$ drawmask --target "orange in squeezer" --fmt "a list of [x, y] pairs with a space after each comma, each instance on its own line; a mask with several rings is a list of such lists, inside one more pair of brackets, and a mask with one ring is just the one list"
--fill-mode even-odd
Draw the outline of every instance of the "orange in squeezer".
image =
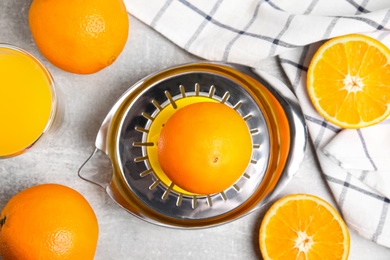
[[252, 141], [249, 129], [243, 118], [235, 110], [224, 104], [211, 102], [202, 102], [189, 105], [180, 109], [171, 116], [163, 127], [158, 142], [158, 159], [161, 167], [167, 176], [174, 184], [187, 191], [198, 194], [212, 194], [220, 192], [232, 186], [240, 177], [244, 172], [250, 161], [252, 153]]

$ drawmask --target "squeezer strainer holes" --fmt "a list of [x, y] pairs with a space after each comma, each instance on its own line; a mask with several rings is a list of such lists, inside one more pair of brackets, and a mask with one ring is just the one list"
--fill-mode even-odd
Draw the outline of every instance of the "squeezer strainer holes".
[[[238, 112], [246, 104], [240, 100], [233, 106], [227, 102], [231, 94], [227, 91], [220, 97], [216, 95], [216, 87], [213, 85], [210, 86], [208, 92], [201, 91], [200, 85], [196, 82], [193, 92], [186, 92], [184, 85], [180, 85], [179, 88], [180, 93], [173, 97], [168, 90], [163, 91], [167, 99], [162, 105], [155, 100], [150, 101], [156, 109], [150, 114], [143, 112], [140, 114], [147, 119], [147, 123], [143, 126], [136, 126], [135, 130], [143, 134], [142, 140], [133, 142], [133, 146], [142, 149], [142, 156], [133, 159], [138, 163], [144, 162], [147, 169], [138, 175], [142, 178], [152, 174], [153, 180], [148, 189], [152, 190], [161, 185], [165, 190], [161, 198], [163, 200], [167, 200], [171, 195], [176, 198], [175, 206], [181, 206], [183, 198], [192, 199], [192, 208], [196, 208], [198, 198], [205, 199], [208, 206], [213, 207], [213, 197], [218, 196], [224, 201], [229, 200], [224, 190], [218, 194], [208, 195], [200, 195], [188, 193], [175, 189], [175, 184], [169, 180], [164, 182], [156, 171], [152, 166], [147, 150], [148, 147], [153, 147], [157, 143], [145, 141], [150, 133], [150, 129], [159, 114], [166, 108], [170, 106], [175, 110], [178, 108], [178, 102], [182, 99], [189, 97], [200, 97], [207, 98], [220, 103], [228, 105]], [[245, 171], [240, 179], [242, 185], [242, 180], [250, 180], [250, 175]], [[237, 182], [230, 188], [238, 193], [241, 189]], [[259, 133], [259, 128], [255, 128], [250, 130], [250, 134], [254, 135]], [[248, 114], [242, 117], [246, 121], [250, 120], [254, 115]], [[260, 144], [253, 144], [253, 149], [260, 149]], [[256, 160], [252, 158], [249, 164], [257, 164]]]

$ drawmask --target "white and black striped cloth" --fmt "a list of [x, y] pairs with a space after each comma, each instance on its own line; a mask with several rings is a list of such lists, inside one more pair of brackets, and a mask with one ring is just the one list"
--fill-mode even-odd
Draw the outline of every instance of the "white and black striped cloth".
[[191, 53], [208, 60], [232, 62], [246, 65], [254, 68], [259, 67], [263, 59], [272, 56], [277, 56], [301, 104], [309, 130], [323, 173], [349, 227], [355, 230], [361, 235], [384, 246], [390, 247], [390, 119], [386, 120], [382, 123], [372, 127], [356, 130], [343, 130], [325, 121], [314, 109], [309, 100], [305, 89], [307, 68], [313, 54], [324, 40], [337, 36], [353, 33], [363, 33], [378, 39], [390, 47], [390, 0], [239, 0], [125, 0], [128, 12], [147, 24], [179, 46]]

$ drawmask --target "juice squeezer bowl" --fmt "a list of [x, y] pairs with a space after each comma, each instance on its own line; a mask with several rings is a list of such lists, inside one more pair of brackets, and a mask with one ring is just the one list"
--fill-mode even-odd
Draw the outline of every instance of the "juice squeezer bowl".
[[[130, 213], [148, 222], [167, 227], [182, 228], [201, 228], [215, 226], [232, 221], [262, 207], [274, 198], [296, 173], [304, 156], [307, 140], [307, 132], [303, 114], [296, 98], [289, 88], [274, 78], [261, 73], [256, 73], [250, 68], [241, 65], [210, 62], [202, 62], [182, 65], [167, 69], [148, 76], [130, 87], [116, 102], [104, 120], [97, 135], [94, 152], [79, 169], [79, 176], [83, 179], [102, 186], [113, 200]], [[179, 108], [187, 104], [201, 101], [222, 103], [236, 110], [247, 123], [252, 139], [252, 156], [247, 168], [238, 181], [229, 188], [219, 193], [210, 195], [194, 194], [182, 190], [169, 180], [159, 167], [153, 151], [157, 144], [149, 136], [159, 134], [154, 132], [153, 124], [160, 124]], [[102, 180], [99, 175], [88, 172], [83, 168], [98, 152], [108, 156], [112, 169], [108, 179]]]

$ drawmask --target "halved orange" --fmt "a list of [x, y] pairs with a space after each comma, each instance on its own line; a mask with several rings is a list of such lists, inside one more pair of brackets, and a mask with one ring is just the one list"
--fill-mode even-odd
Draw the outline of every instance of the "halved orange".
[[252, 140], [250, 131], [243, 117], [234, 109], [223, 103], [209, 102], [201, 102], [191, 104], [180, 109], [171, 116], [164, 125], [161, 131], [158, 142], [158, 159], [161, 167], [164, 172], [173, 183], [182, 189], [188, 192], [207, 195], [221, 192], [233, 185], [242, 176], [250, 162], [252, 154]]
[[390, 51], [386, 46], [376, 39], [364, 35], [356, 34], [352, 34], [334, 38], [324, 43], [315, 54], [310, 63], [307, 75], [307, 88], [309, 96], [316, 110], [328, 121], [343, 128], [360, 128], [369, 126], [378, 123], [386, 118], [390, 115]]
[[321, 259], [348, 259], [350, 244], [350, 238], [348, 229], [342, 218], [334, 207], [324, 200], [314, 195], [302, 194], [292, 194], [284, 197], [275, 202], [266, 213], [261, 225], [259, 239], [260, 249], [264, 260], [291, 259], [308, 259], [312, 260]]

